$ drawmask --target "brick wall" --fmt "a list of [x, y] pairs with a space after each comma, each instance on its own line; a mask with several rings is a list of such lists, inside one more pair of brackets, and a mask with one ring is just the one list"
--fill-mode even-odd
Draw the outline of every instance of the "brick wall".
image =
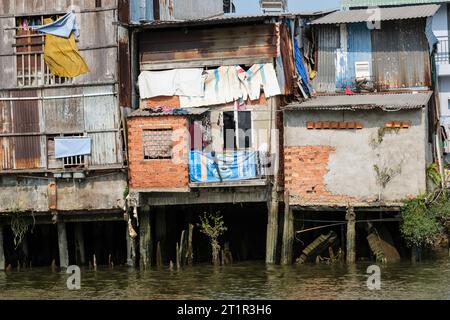
[[[189, 181], [188, 174], [188, 142], [187, 138], [184, 134], [188, 128], [187, 118], [180, 116], [164, 116], [160, 117], [137, 117], [128, 119], [127, 123], [128, 127], [129, 176], [130, 189], [157, 190], [172, 190], [187, 189]], [[174, 133], [173, 136], [173, 148], [175, 154], [173, 159], [144, 160], [142, 140], [143, 130], [151, 130], [154, 129], [172, 129]]]
[[284, 152], [285, 190], [289, 193], [291, 204], [296, 204], [300, 205], [307, 204], [345, 204], [353, 198], [345, 195], [335, 195], [328, 191], [324, 182], [324, 177], [328, 171], [328, 163], [330, 154], [336, 150], [330, 146], [298, 146], [294, 147], [285, 147]]

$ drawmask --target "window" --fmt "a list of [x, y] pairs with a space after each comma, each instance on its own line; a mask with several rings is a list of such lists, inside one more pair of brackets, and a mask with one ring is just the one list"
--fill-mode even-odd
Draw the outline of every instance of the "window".
[[52, 16], [40, 16], [22, 17], [16, 18], [16, 34], [15, 51], [17, 62], [17, 85], [22, 87], [27, 86], [33, 86], [59, 84], [70, 82], [70, 78], [62, 78], [52, 75], [49, 70], [44, 61], [44, 53], [45, 35], [32, 30], [32, 27], [43, 25], [44, 19], [51, 18], [55, 21], [59, 16], [54, 15]]
[[143, 151], [145, 160], [158, 159], [172, 159], [172, 129], [159, 129], [157, 130], [144, 130], [142, 135]]
[[95, 7], [97, 8], [101, 8], [102, 5], [102, 1], [100, 0], [95, 0]]
[[230, 111], [228, 112], [223, 112], [224, 140], [224, 145], [225, 149], [246, 149], [252, 147], [252, 126], [251, 111]]
[[364, 61], [360, 62], [355, 62], [355, 75], [357, 79], [369, 79], [370, 77], [370, 66], [368, 61]]

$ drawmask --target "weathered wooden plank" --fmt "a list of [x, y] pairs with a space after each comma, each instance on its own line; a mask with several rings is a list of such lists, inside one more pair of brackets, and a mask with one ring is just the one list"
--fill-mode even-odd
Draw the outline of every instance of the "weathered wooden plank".
[[59, 258], [59, 264], [61, 268], [67, 268], [69, 264], [69, 258], [67, 240], [66, 226], [65, 222], [59, 221], [58, 220], [57, 226], [58, 236]]

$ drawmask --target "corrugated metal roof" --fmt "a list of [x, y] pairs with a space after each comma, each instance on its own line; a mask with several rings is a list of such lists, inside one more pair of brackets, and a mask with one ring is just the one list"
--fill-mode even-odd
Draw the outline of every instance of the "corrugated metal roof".
[[347, 8], [358, 7], [381, 6], [405, 5], [423, 4], [436, 3], [446, 3], [450, 2], [450, 0], [442, 0], [438, 1], [434, 0], [342, 0], [342, 7]]
[[137, 117], [150, 117], [165, 116], [178, 115], [182, 116], [193, 115], [200, 115], [210, 110], [208, 109], [210, 108], [186, 108], [184, 109], [180, 108], [178, 109], [164, 110], [160, 112], [155, 112], [154, 110], [148, 109], [139, 109], [135, 111], [128, 115], [128, 118]]
[[417, 109], [426, 106], [432, 94], [431, 90], [426, 92], [408, 93], [373, 94], [347, 95], [321, 96], [316, 97], [299, 104], [292, 104], [285, 107], [285, 110], [345, 110], [368, 109], [374, 109], [378, 108], [384, 110], [392, 110]]
[[[430, 5], [410, 6], [387, 8], [380, 8], [380, 21], [397, 20], [405, 19], [424, 18], [432, 16], [437, 12], [440, 6], [435, 4]], [[343, 11], [334, 12], [324, 17], [318, 19], [311, 22], [312, 25], [325, 24], [355, 23], [362, 22], [370, 22], [373, 18], [373, 12], [366, 9], [361, 9], [357, 10]]]
[[336, 12], [336, 8], [332, 10], [318, 11], [314, 11], [295, 13], [272, 13], [268, 14], [248, 15], [222, 15], [213, 17], [197, 19], [164, 21], [162, 20], [142, 21], [139, 23], [135, 23], [129, 24], [132, 26], [150, 28], [166, 27], [173, 26], [175, 27], [189, 25], [204, 25], [228, 23], [243, 22], [263, 21], [267, 19], [276, 18], [293, 18], [301, 16], [305, 17], [312, 16], [318, 16], [325, 15], [332, 12]]

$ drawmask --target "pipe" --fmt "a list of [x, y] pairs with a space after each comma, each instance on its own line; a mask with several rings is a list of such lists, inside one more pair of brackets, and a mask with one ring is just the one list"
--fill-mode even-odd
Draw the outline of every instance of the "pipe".
[[80, 98], [91, 97], [110, 96], [114, 96], [118, 94], [115, 92], [110, 92], [108, 93], [103, 93], [87, 94], [67, 95], [63, 96], [35, 97], [21, 97], [5, 98], [1, 98], [0, 96], [0, 101], [25, 101], [46, 100], [52, 100], [63, 99]]

